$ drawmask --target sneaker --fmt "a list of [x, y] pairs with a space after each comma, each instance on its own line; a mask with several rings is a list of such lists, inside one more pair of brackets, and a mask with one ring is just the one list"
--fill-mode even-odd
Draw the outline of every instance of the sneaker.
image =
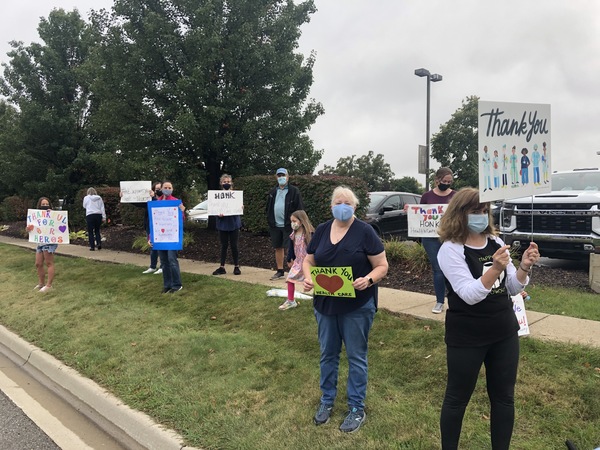
[[163, 288], [162, 293], [163, 294], [165, 294], [170, 293], [171, 289], [172, 288]]
[[278, 270], [270, 279], [272, 281], [278, 280], [284, 277], [284, 272], [283, 270], [281, 271]]
[[437, 314], [443, 313], [444, 311], [444, 303], [436, 303], [432, 310], [432, 313]]
[[52, 286], [49, 286], [48, 285], [41, 287], [39, 290], [39, 292], [44, 293], [49, 292], [52, 288]]
[[212, 274], [213, 275], [219, 275], [226, 274], [226, 271], [224, 267], [219, 267], [219, 268], [215, 270]]
[[295, 300], [289, 301], [291, 300], [287, 300], [279, 306], [280, 311], [281, 310], [285, 310], [293, 308], [298, 306], [297, 302]]
[[149, 267], [149, 268], [141, 273], [146, 274], [147, 274], [151, 273], [156, 272], [157, 269]]
[[315, 425], [322, 425], [328, 423], [333, 409], [333, 405], [329, 405], [327, 404], [321, 403], [314, 417], [314, 421]]
[[155, 275], [162, 274], [163, 272], [162, 268], [157, 269], [154, 273]]
[[233, 274], [236, 275], [241, 275], [241, 272], [239, 267], [237, 265], [234, 269]]
[[176, 293], [182, 290], [184, 288], [181, 286], [177, 288], [173, 288], [171, 289], [166, 293], [172, 294]]
[[351, 433], [356, 431], [360, 428], [364, 421], [366, 417], [364, 410], [359, 410], [354, 407], [348, 412], [348, 414], [340, 426], [340, 431], [347, 433]]
[[34, 288], [33, 290], [36, 291], [42, 288], [43, 287], [45, 286], [41, 284], [37, 284]]

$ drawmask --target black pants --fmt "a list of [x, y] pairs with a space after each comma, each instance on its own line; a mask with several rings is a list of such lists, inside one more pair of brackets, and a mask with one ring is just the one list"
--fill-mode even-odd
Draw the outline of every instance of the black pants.
[[102, 223], [102, 214], [90, 214], [86, 216], [87, 228], [90, 248], [93, 249], [95, 248], [95, 243], [101, 249], [101, 244], [100, 227]]
[[225, 265], [228, 247], [229, 243], [231, 246], [231, 251], [233, 259], [234, 265], [237, 266], [239, 265], [239, 252], [238, 248], [239, 234], [239, 229], [232, 231], [219, 231], [219, 235], [221, 244], [221, 249], [220, 262], [221, 266]]
[[464, 413], [475, 387], [482, 363], [485, 364], [487, 390], [491, 407], [491, 450], [508, 450], [512, 436], [514, 421], [514, 388], [516, 381], [519, 353], [519, 343], [518, 336], [515, 332], [514, 337], [483, 347], [447, 347], [447, 357], [448, 377], [445, 397], [443, 403], [440, 422], [443, 450], [453, 450], [458, 448], [459, 441]]

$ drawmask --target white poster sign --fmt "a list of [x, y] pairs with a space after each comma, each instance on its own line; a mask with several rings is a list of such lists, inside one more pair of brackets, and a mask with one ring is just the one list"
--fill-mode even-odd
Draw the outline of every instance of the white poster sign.
[[480, 200], [484, 202], [514, 198], [551, 192], [551, 125], [550, 104], [533, 104], [478, 101], [478, 155]]
[[121, 181], [120, 184], [121, 193], [122, 193], [121, 199], [121, 203], [144, 203], [151, 200], [149, 192], [152, 188], [151, 181]]
[[438, 229], [440, 221], [448, 206], [448, 204], [420, 204], [416, 205], [408, 205], [407, 213], [408, 229], [408, 237], [438, 237], [437, 229]]
[[32, 225], [33, 229], [29, 233], [29, 242], [37, 243], [38, 245], [49, 244], [69, 244], [68, 211], [61, 211], [28, 209], [27, 214], [27, 226]]
[[243, 191], [225, 190], [208, 190], [208, 214], [215, 216], [221, 215], [226, 216], [239, 215], [243, 215]]
[[513, 308], [519, 324], [520, 328], [518, 332], [519, 337], [520, 336], [530, 335], [529, 327], [527, 319], [525, 307], [524, 300], [521, 294], [519, 294], [511, 297], [513, 302]]

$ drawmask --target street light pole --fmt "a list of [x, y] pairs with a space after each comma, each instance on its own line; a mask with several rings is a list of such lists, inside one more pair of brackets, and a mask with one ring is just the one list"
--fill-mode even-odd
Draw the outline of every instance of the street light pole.
[[429, 187], [429, 173], [430, 167], [429, 163], [430, 157], [430, 86], [431, 82], [435, 82], [442, 81], [443, 77], [438, 74], [431, 74], [428, 69], [421, 68], [414, 71], [415, 75], [422, 77], [426, 77], [427, 81], [426, 113], [426, 157], [425, 170], [426, 174], [425, 185], [427, 191]]

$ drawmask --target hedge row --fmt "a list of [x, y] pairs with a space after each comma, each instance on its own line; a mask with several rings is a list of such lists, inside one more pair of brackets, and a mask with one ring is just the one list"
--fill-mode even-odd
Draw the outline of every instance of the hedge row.
[[[357, 212], [357, 217], [364, 217], [368, 203], [368, 189], [365, 181], [351, 177], [302, 175], [290, 177], [290, 183], [300, 190], [303, 200], [305, 209], [311, 221], [315, 226], [331, 218], [330, 206], [333, 189], [340, 185], [348, 186], [355, 192], [360, 202]], [[244, 211], [243, 222], [245, 230], [257, 233], [262, 233], [268, 231], [265, 209], [268, 193], [276, 184], [275, 176], [249, 176], [234, 179], [235, 190], [244, 190]], [[103, 199], [107, 216], [107, 226], [121, 224], [143, 228], [144, 208], [120, 203], [120, 189], [116, 187], [96, 187], [97, 192]], [[5, 199], [0, 207], [1, 221], [13, 221], [24, 220], [28, 208], [35, 208], [37, 200], [26, 199], [14, 196]], [[82, 189], [77, 193], [74, 203], [63, 208], [69, 211], [69, 225], [72, 230], [80, 229], [85, 227], [85, 211], [82, 205], [83, 198], [86, 194], [87, 189]], [[175, 196], [182, 199], [188, 209], [194, 206], [187, 203], [187, 193], [175, 192]]]

